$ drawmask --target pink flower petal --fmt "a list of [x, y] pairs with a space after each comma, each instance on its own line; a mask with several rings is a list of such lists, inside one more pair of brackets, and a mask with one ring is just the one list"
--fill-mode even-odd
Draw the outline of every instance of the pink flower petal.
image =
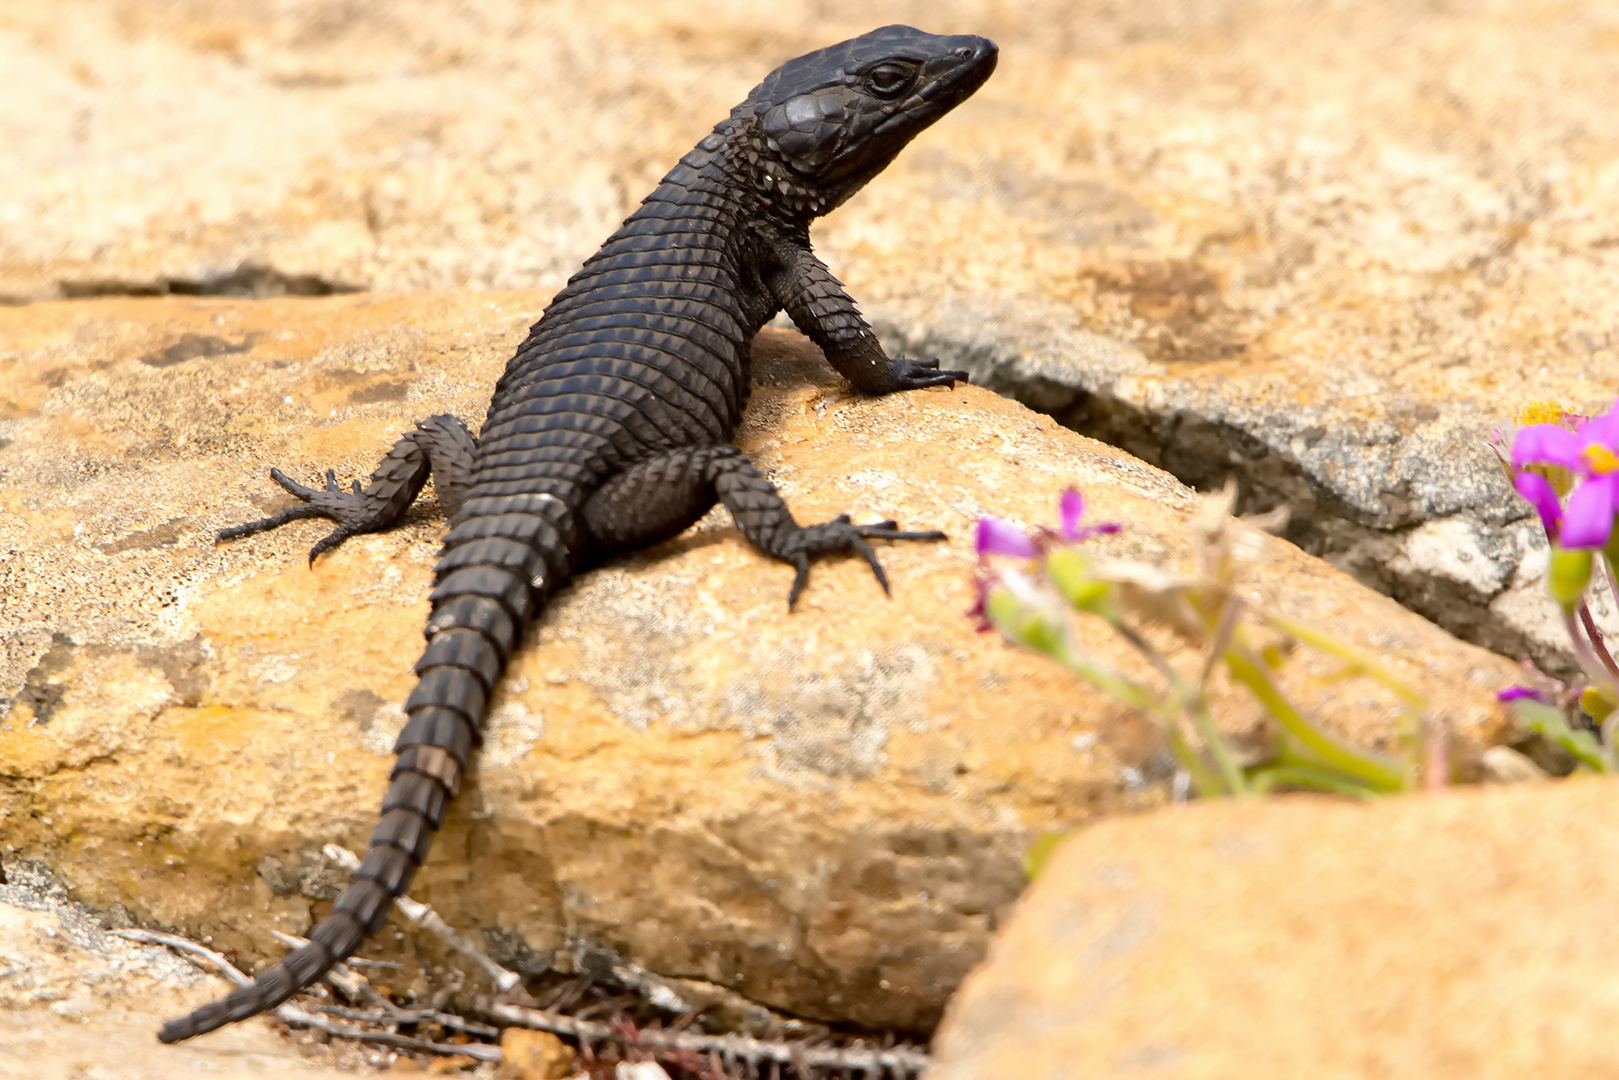
[[1519, 470], [1530, 463], [1555, 465], [1581, 472], [1584, 464], [1581, 439], [1572, 432], [1553, 425], [1539, 424], [1520, 429], [1515, 437], [1512, 452], [1512, 466]]
[[1564, 548], [1599, 548], [1606, 544], [1613, 529], [1616, 504], [1619, 500], [1619, 472], [1589, 477], [1580, 482], [1569, 496], [1559, 539]]
[[1526, 687], [1514, 686], [1498, 692], [1497, 697], [1499, 702], [1506, 703], [1517, 700], [1531, 699], [1544, 704], [1549, 704], [1547, 697], [1543, 692]]
[[1619, 452], [1619, 401], [1606, 413], [1594, 417], [1581, 427], [1577, 434], [1582, 446], [1600, 445]]
[[1549, 537], [1554, 540], [1558, 538], [1562, 517], [1562, 508], [1556, 491], [1549, 480], [1537, 473], [1523, 472], [1516, 475], [1515, 486], [1519, 494], [1533, 506], [1540, 518]]
[[1063, 492], [1060, 501], [1060, 529], [1063, 536], [1071, 540], [1077, 539], [1084, 510], [1084, 499], [1081, 493], [1075, 488], [1070, 487]]
[[1072, 542], [1077, 543], [1085, 541], [1097, 535], [1119, 533], [1122, 527], [1116, 522], [1101, 522], [1095, 524], [1082, 527], [1074, 534], [1067, 538]]
[[980, 558], [988, 554], [995, 554], [1027, 558], [1034, 558], [1039, 553], [1035, 543], [1020, 529], [1008, 522], [993, 518], [979, 519], [977, 538], [977, 552]]

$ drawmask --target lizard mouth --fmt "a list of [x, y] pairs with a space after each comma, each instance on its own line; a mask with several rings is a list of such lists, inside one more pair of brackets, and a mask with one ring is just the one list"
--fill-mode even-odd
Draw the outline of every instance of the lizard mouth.
[[926, 80], [919, 96], [921, 101], [893, 115], [883, 124], [883, 128], [909, 123], [925, 127], [972, 95], [985, 83], [996, 68], [998, 61], [998, 47], [989, 39], [973, 36], [963, 36], [951, 39], [947, 51], [924, 64], [924, 71], [935, 76]]

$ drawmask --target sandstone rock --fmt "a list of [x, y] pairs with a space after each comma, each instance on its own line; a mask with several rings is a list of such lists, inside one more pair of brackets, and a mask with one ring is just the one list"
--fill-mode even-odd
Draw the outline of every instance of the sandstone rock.
[[1354, 805], [1304, 798], [1206, 804], [1102, 823], [1078, 832], [1061, 849], [1019, 906], [981, 968], [968, 978], [937, 1037], [931, 1080], [1130, 1075], [1265, 1080], [1272, 1077], [1571, 1078], [1613, 1074], [1619, 1061], [1610, 1033], [1619, 1015], [1610, 918], [1619, 840], [1607, 822], [1619, 785], [1610, 779], [1510, 788], [1482, 788]]
[[[1325, 9], [1306, 0], [1100, 5], [1041, 0], [1002, 6], [909, 2], [884, 6], [882, 17], [994, 36], [1004, 51], [996, 78], [819, 232], [823, 254], [897, 341], [968, 362], [982, 379], [1203, 488], [1240, 475], [1249, 506], [1294, 505], [1293, 539], [1470, 640], [1567, 671], [1563, 638], [1540, 601], [1538, 532], [1479, 443], [1524, 398], [1551, 397], [1592, 410], [1615, 398], [1619, 189], [1611, 148], [1619, 138], [1619, 56], [1607, 4], [1420, 6], [1388, 0]], [[65, 21], [48, 5], [11, 5], [0, 12], [0, 67], [13, 75], [0, 128], [0, 296], [19, 300], [118, 292], [318, 292], [356, 288], [556, 286], [693, 142], [782, 57], [871, 27], [869, 4], [671, 5], [573, 0], [537, 8], [501, 0], [407, 1], [376, 8], [297, 0], [272, 6], [84, 0]]]
[[[203, 1003], [218, 992], [222, 981], [203, 977], [192, 966], [161, 947], [135, 944], [105, 932], [97, 918], [68, 900], [50, 876], [18, 860], [6, 858], [0, 888], [0, 1077], [34, 1080], [168, 1080], [173, 1077], [337, 1077], [353, 1075], [308, 1057], [263, 1025], [242, 1025], [209, 1044], [167, 1048], [154, 1041], [153, 1030], [168, 1016]], [[349, 1063], [366, 1060], [367, 1051], [357, 1050]]]
[[[870, 399], [853, 397], [801, 336], [769, 330], [756, 343], [755, 395], [739, 440], [779, 482], [802, 521], [848, 512], [946, 529], [949, 543], [885, 546], [891, 601], [857, 560], [822, 560], [794, 614], [784, 604], [792, 570], [750, 551], [720, 511], [671, 543], [585, 574], [547, 612], [495, 697], [485, 749], [412, 893], [523, 971], [565, 967], [594, 952], [621, 956], [659, 975], [711, 983], [804, 1017], [926, 1031], [1022, 886], [1021, 855], [1034, 832], [1165, 801], [1168, 768], [1157, 733], [1141, 718], [971, 626], [974, 521], [983, 514], [1047, 523], [1066, 484], [1083, 487], [1095, 515], [1126, 523], [1098, 552], [1183, 566], [1193, 494], [1164, 474], [975, 386]], [[441, 515], [428, 497], [396, 532], [353, 539], [309, 568], [304, 554], [323, 530], [309, 523], [216, 548], [213, 531], [288, 502], [264, 476], [270, 463], [303, 477], [364, 475], [400, 430], [428, 412], [451, 411], [476, 424], [497, 372], [544, 298], [522, 293], [261, 300], [113, 299], [1, 308], [0, 549], [7, 552], [0, 592], [0, 832], [9, 851], [53, 866], [90, 907], [201, 935], [254, 959], [277, 953], [270, 930], [302, 931], [342, 886], [320, 845], [362, 846], [373, 824], [419, 643]], [[1469, 760], [1505, 725], [1492, 694], [1516, 677], [1512, 664], [1455, 639], [1281, 540], [1263, 538], [1248, 597], [1379, 654], [1430, 699]], [[1397, 727], [1398, 702], [1305, 652], [1288, 665], [1296, 698], [1344, 738], [1388, 749]], [[1240, 736], [1260, 719], [1248, 699], [1221, 685], [1214, 705], [1224, 729]], [[1089, 624], [1084, 640], [1099, 657], [1144, 674], [1109, 633]], [[407, 946], [447, 965], [434, 940], [402, 942], [391, 931], [372, 947], [386, 957]]]
[[502, 1059], [498, 1073], [502, 1080], [558, 1080], [573, 1073], [574, 1051], [551, 1033], [512, 1027], [504, 1030], [501, 1039]]

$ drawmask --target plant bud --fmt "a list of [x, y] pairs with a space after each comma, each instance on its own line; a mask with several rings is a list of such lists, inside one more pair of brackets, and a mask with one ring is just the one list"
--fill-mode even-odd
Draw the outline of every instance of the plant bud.
[[1582, 693], [1580, 699], [1580, 707], [1597, 724], [1603, 723], [1619, 704], [1612, 696], [1612, 692], [1606, 688], [1597, 686], [1588, 686]]
[[1571, 611], [1583, 597], [1590, 581], [1593, 562], [1592, 552], [1587, 549], [1566, 549], [1553, 545], [1547, 575], [1548, 589], [1553, 599], [1566, 611]]
[[1049, 552], [1044, 561], [1046, 575], [1061, 596], [1078, 610], [1101, 614], [1111, 594], [1111, 584], [1089, 576], [1090, 558], [1075, 547], [1061, 547]]
[[990, 588], [985, 601], [985, 614], [992, 625], [1010, 640], [1048, 654], [1057, 655], [1062, 652], [1067, 639], [1068, 625], [1065, 612], [1051, 595], [1038, 590], [1028, 578], [1010, 570], [1004, 577]]

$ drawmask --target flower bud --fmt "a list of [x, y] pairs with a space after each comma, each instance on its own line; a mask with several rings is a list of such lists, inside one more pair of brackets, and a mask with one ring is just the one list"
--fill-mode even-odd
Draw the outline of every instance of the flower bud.
[[1566, 611], [1571, 611], [1580, 601], [1584, 595], [1590, 580], [1593, 562], [1593, 553], [1587, 549], [1565, 549], [1554, 545], [1551, 552], [1547, 575], [1548, 589], [1553, 599]]
[[1612, 691], [1606, 688], [1597, 686], [1588, 686], [1582, 693], [1580, 699], [1580, 707], [1597, 724], [1603, 723], [1619, 704], [1612, 695]]
[[992, 585], [986, 596], [985, 613], [990, 623], [1010, 640], [1048, 654], [1057, 655], [1063, 651], [1067, 641], [1068, 623], [1064, 610], [1049, 593], [1040, 592], [1027, 577], [1009, 570], [1001, 580]]
[[1046, 575], [1061, 596], [1078, 610], [1101, 614], [1111, 594], [1111, 583], [1095, 579], [1089, 575], [1091, 559], [1076, 547], [1060, 547], [1049, 552], [1044, 561]]

